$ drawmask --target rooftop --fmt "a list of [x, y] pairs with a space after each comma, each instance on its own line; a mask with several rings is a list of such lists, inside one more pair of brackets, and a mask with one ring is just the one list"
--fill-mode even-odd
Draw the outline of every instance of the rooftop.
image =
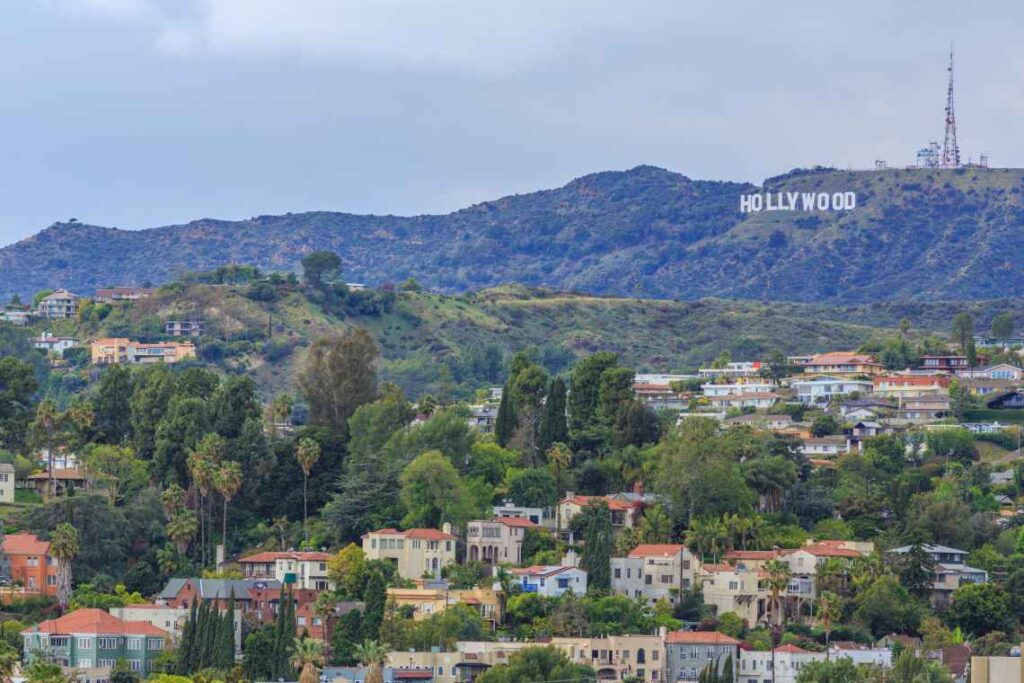
[[131, 622], [122, 620], [101, 609], [88, 608], [80, 609], [56, 619], [46, 620], [37, 625], [23, 629], [22, 634], [42, 633], [47, 634], [146, 635], [167, 638], [169, 633], [147, 622]]

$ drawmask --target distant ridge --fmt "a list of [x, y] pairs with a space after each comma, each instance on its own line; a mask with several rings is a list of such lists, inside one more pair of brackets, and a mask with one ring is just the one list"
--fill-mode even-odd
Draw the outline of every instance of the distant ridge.
[[[134, 231], [60, 222], [25, 240], [0, 249], [0, 297], [62, 286], [84, 294], [110, 284], [162, 283], [184, 270], [204, 270], [229, 263], [248, 263], [267, 269], [292, 270], [307, 252], [327, 248], [342, 255], [347, 280], [379, 284], [414, 277], [432, 290], [459, 292], [507, 283], [637, 297], [692, 299], [708, 296], [815, 302], [982, 299], [1024, 295], [1024, 171], [1017, 169], [897, 169], [855, 172], [830, 169], [798, 170], [763, 181], [763, 185], [695, 180], [649, 165], [624, 171], [597, 173], [578, 178], [561, 188], [501, 198], [448, 214], [406, 217], [317, 212], [258, 217], [244, 221], [198, 220], [187, 224]], [[853, 211], [739, 213], [739, 197], [745, 193], [794, 192], [856, 192], [858, 204]]]

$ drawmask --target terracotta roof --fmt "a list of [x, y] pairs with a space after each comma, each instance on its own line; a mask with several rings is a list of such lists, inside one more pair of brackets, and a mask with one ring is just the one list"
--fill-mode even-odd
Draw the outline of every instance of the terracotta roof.
[[46, 620], [37, 625], [23, 629], [22, 634], [40, 633], [51, 634], [141, 635], [167, 638], [169, 633], [147, 622], [131, 622], [122, 620], [101, 609], [87, 608], [81, 609], [56, 619]]
[[525, 518], [513, 517], [497, 517], [494, 521], [501, 523], [506, 526], [511, 527], [515, 527], [530, 528], [538, 526], [530, 520]]
[[245, 563], [267, 563], [274, 562], [279, 559], [290, 559], [296, 561], [326, 561], [330, 559], [331, 555], [325, 552], [289, 551], [283, 551], [281, 552], [263, 552], [241, 558], [238, 562]]
[[[54, 469], [53, 474], [55, 480], [84, 480], [87, 478], [76, 468], [67, 468], [65, 469]], [[30, 480], [49, 480], [51, 475], [47, 472], [29, 475], [31, 476], [26, 477]]]
[[680, 544], [640, 544], [629, 553], [628, 557], [632, 558], [647, 557], [667, 557], [674, 556], [683, 551], [684, 546]]
[[720, 572], [734, 572], [737, 570], [734, 566], [726, 564], [720, 564], [706, 563], [700, 566], [702, 570], [709, 573]]
[[852, 352], [830, 352], [816, 355], [806, 365], [831, 365], [854, 364], [878, 364], [872, 356], [865, 354], [860, 354]]
[[623, 511], [630, 510], [643, 506], [643, 503], [636, 501], [633, 502], [620, 500], [603, 496], [574, 495], [573, 497], [564, 499], [561, 503], [570, 503], [584, 508], [592, 502], [605, 502], [610, 510], [619, 510]]
[[391, 528], [386, 528], [364, 534], [364, 538], [371, 534], [401, 536], [405, 538], [434, 541], [437, 540], [457, 540], [457, 536], [436, 529], [416, 528], [401, 531]]
[[671, 631], [666, 634], [665, 639], [666, 644], [674, 643], [681, 644], [699, 644], [722, 645], [739, 645], [740, 641], [725, 634], [715, 631]]
[[830, 543], [821, 542], [806, 546], [800, 549], [808, 552], [814, 555], [824, 557], [839, 557], [856, 558], [862, 556], [856, 550], [840, 547]]
[[775, 648], [775, 652], [779, 653], [802, 654], [811, 654], [811, 652], [807, 650], [803, 649], [792, 644], [787, 644]]
[[2, 547], [4, 554], [11, 555], [45, 555], [49, 552], [50, 542], [41, 540], [33, 534], [6, 534], [3, 539], [3, 543]]
[[773, 550], [769, 550], [765, 551], [761, 550], [733, 550], [728, 552], [723, 556], [727, 560], [769, 560], [777, 558], [780, 552]]

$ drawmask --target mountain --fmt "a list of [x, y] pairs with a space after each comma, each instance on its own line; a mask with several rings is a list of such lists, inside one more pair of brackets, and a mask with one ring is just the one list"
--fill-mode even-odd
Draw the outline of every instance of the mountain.
[[[1017, 169], [894, 169], [877, 171], [799, 170], [754, 184], [700, 181], [648, 165], [626, 171], [597, 173], [574, 180], [563, 187], [481, 203], [450, 214], [404, 217], [318, 212], [257, 217], [243, 221], [199, 220], [188, 224], [133, 231], [62, 222], [0, 251], [0, 297], [62, 286], [85, 294], [105, 285], [165, 282], [183, 270], [205, 270], [229, 263], [254, 264], [266, 269], [291, 270], [310, 251], [327, 248], [342, 255], [346, 280], [378, 284], [413, 278], [439, 292], [460, 292], [511, 283], [620, 296], [683, 299], [718, 297], [839, 303], [958, 300], [1024, 295], [1024, 171]], [[777, 199], [809, 193], [856, 193], [855, 209], [740, 212], [740, 196], [768, 192]]]

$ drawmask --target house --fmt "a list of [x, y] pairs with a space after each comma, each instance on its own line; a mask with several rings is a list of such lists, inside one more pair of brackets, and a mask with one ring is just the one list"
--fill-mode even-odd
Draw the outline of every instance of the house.
[[241, 558], [239, 562], [244, 576], [250, 579], [273, 579], [285, 585], [317, 591], [334, 590], [327, 578], [327, 564], [331, 556], [325, 552], [287, 551], [285, 552], [263, 552]]
[[44, 297], [39, 301], [36, 312], [38, 316], [49, 319], [67, 319], [76, 317], [78, 309], [78, 303], [79, 297], [65, 289], [59, 289]]
[[882, 400], [875, 398], [862, 398], [858, 399], [852, 399], [845, 401], [840, 404], [840, 416], [846, 421], [868, 420], [876, 418], [880, 414], [896, 409], [897, 405], [889, 401]]
[[[524, 593], [536, 593], [545, 597], [559, 597], [568, 592], [581, 596], [586, 594], [587, 588], [587, 572], [579, 567], [560, 565], [537, 565], [524, 568], [513, 568], [509, 570]], [[496, 574], [499, 569], [495, 568]]]
[[742, 393], [714, 396], [709, 399], [710, 404], [715, 408], [722, 410], [752, 408], [758, 410], [769, 410], [781, 398], [779, 394], [772, 392], [746, 392]]
[[118, 660], [125, 660], [130, 670], [144, 674], [152, 672], [170, 638], [168, 632], [144, 621], [124, 621], [98, 608], [78, 609], [57, 619], [49, 619], [21, 631], [24, 647], [24, 658], [26, 662], [45, 660], [57, 663], [66, 669], [112, 669]]
[[633, 390], [636, 397], [647, 406], [655, 410], [664, 409], [681, 410], [688, 406], [689, 400], [687, 394], [675, 391], [669, 383], [648, 383], [644, 384], [634, 383]]
[[135, 301], [148, 296], [152, 294], [155, 290], [151, 288], [124, 286], [116, 286], [118, 287], [100, 288], [96, 290], [94, 298], [96, 302], [109, 304], [128, 301]]
[[43, 332], [39, 337], [34, 337], [30, 340], [34, 348], [42, 350], [48, 354], [54, 354], [62, 357], [65, 350], [77, 346], [77, 340], [70, 337], [55, 336], [51, 333], [47, 332]]
[[552, 638], [549, 644], [564, 651], [572, 663], [589, 666], [595, 670], [598, 681], [624, 681], [630, 679], [635, 679], [644, 683], [659, 683], [664, 680], [665, 650], [664, 636], [660, 635], [632, 635], [610, 636], [602, 638]]
[[986, 403], [987, 408], [996, 410], [1015, 409], [1024, 409], [1024, 391], [1018, 390], [1014, 390], [999, 394], [987, 400]]
[[36, 595], [50, 597], [57, 597], [57, 579], [59, 560], [50, 554], [50, 542], [39, 539], [35, 534], [21, 533], [15, 534], [7, 534], [3, 537], [2, 550], [7, 562], [11, 580], [18, 588], [15, 596]]
[[709, 606], [714, 614], [722, 614], [732, 612], [752, 626], [767, 622], [773, 606], [761, 572], [756, 568], [749, 568], [743, 561], [736, 564], [702, 564], [698, 571], [697, 580], [701, 586], [705, 604]]
[[796, 683], [801, 670], [810, 663], [826, 661], [826, 653], [808, 651], [791, 644], [775, 647], [774, 651], [764, 651], [742, 650], [739, 655], [738, 683], [760, 683], [765, 680], [774, 683]]
[[177, 342], [143, 343], [130, 340], [126, 338], [102, 338], [91, 342], [91, 362], [96, 365], [104, 365], [125, 363], [130, 364], [175, 363], [196, 357], [196, 347], [190, 342], [183, 343]]
[[641, 544], [632, 550], [627, 557], [611, 557], [611, 589], [613, 593], [637, 599], [653, 604], [662, 599], [677, 602], [682, 591], [690, 589], [695, 585], [696, 568], [699, 563], [683, 544]]
[[0, 307], [0, 322], [7, 322], [15, 326], [23, 326], [27, 325], [32, 315], [32, 310], [26, 307], [8, 305], [4, 307]]
[[1002, 363], [994, 365], [958, 371], [958, 376], [968, 379], [998, 379], [1019, 382], [1024, 378], [1024, 369], [1005, 363]]
[[446, 580], [438, 580], [416, 579], [412, 588], [400, 587], [387, 588], [387, 598], [400, 608], [407, 607], [412, 609], [413, 620], [422, 620], [444, 611], [457, 604], [466, 605], [476, 610], [484, 621], [494, 630], [502, 621], [502, 599], [500, 593], [490, 586], [479, 586], [468, 589], [453, 589]]
[[183, 319], [169, 320], [165, 321], [165, 333], [169, 336], [175, 336], [200, 337], [204, 332], [204, 321], [200, 318], [191, 318], [189, 319]]
[[481, 561], [491, 564], [508, 563], [519, 564], [523, 562], [522, 547], [527, 529], [537, 527], [531, 520], [520, 517], [499, 517], [489, 521], [479, 520], [470, 521], [467, 526], [466, 553], [467, 561]]
[[725, 425], [728, 427], [735, 427], [748, 426], [755, 429], [773, 431], [787, 429], [793, 425], [793, 421], [791, 416], [783, 414], [750, 413], [725, 419]]
[[951, 409], [951, 398], [947, 395], [932, 395], [905, 399], [895, 415], [896, 418], [915, 423], [931, 421], [945, 417]]
[[[180, 641], [184, 627], [190, 616], [191, 609], [149, 603], [129, 605], [121, 607], [113, 607], [108, 610], [111, 615], [124, 621], [135, 622], [146, 622], [167, 632], [172, 643], [177, 645]], [[234, 639], [236, 655], [240, 654], [242, 641], [242, 610], [236, 608], [234, 620]]]
[[971, 656], [969, 666], [971, 683], [1022, 683], [1024, 679], [1024, 668], [1020, 654], [1016, 656]]
[[885, 368], [870, 355], [851, 352], [830, 352], [813, 356], [803, 367], [804, 374], [811, 375], [826, 375], [840, 377], [848, 377], [864, 375], [877, 375], [885, 372]]
[[494, 517], [513, 517], [526, 519], [537, 525], [547, 528], [553, 529], [555, 524], [554, 516], [552, 508], [548, 508], [521, 506], [515, 505], [514, 501], [504, 500], [502, 505], [493, 506], [492, 510]]
[[386, 560], [395, 564], [398, 573], [402, 578], [411, 579], [426, 577], [439, 578], [441, 571], [444, 567], [455, 563], [455, 545], [458, 538], [451, 533], [451, 525], [445, 522], [442, 530], [417, 528], [401, 531], [389, 528], [370, 532], [362, 536], [362, 548], [368, 560]]
[[[926, 355], [921, 357], [920, 367], [926, 370], [956, 373], [962, 370], [969, 369], [971, 365], [967, 357], [963, 355]], [[978, 356], [976, 363], [985, 364], [985, 360], [982, 356]]]
[[765, 371], [770, 369], [768, 365], [759, 361], [754, 361], [750, 362], [729, 362], [724, 367], [718, 368], [698, 368], [698, 374], [700, 378], [717, 378], [732, 379], [758, 377]]
[[[455, 651], [442, 651], [438, 648], [432, 648], [427, 650], [420, 650], [392, 651], [387, 654], [385, 673], [388, 669], [410, 672], [417, 671], [433, 674], [432, 683], [455, 683], [459, 680], [460, 672], [466, 669], [464, 659], [461, 652]], [[328, 681], [336, 680], [328, 677]], [[365, 682], [365, 677], [360, 680]]]
[[1020, 383], [1012, 380], [1002, 379], [964, 378], [961, 384], [966, 387], [972, 396], [985, 396], [1010, 391], [1019, 387]]
[[[453, 683], [455, 679], [449, 675], [435, 675], [433, 669], [419, 668], [401, 668], [386, 666], [381, 671], [382, 683]], [[323, 669], [319, 680], [323, 683], [364, 683], [369, 673], [369, 668], [364, 666], [328, 666]], [[444, 668], [440, 665], [439, 670]]]
[[1002, 339], [983, 335], [974, 335], [974, 341], [977, 348], [995, 348], [1010, 349], [1024, 346], [1024, 337], [1017, 336], [1013, 337], [1003, 338]]
[[641, 499], [630, 499], [621, 494], [605, 496], [592, 496], [578, 495], [570, 491], [559, 504], [559, 516], [562, 530], [567, 529], [572, 518], [578, 514], [591, 503], [605, 502], [611, 513], [613, 526], [620, 527], [632, 528], [639, 523], [643, 510], [648, 504], [647, 500]]
[[66, 494], [69, 489], [82, 490], [87, 489], [90, 480], [83, 471], [78, 468], [70, 468], [60, 469], [54, 468], [52, 475], [48, 472], [37, 473], [28, 476], [27, 479], [38, 494], [44, 497], [48, 497], [51, 489], [51, 478], [54, 495], [59, 496]]
[[830, 659], [846, 658], [851, 660], [855, 665], [876, 668], [888, 668], [892, 667], [893, 652], [891, 648], [883, 647], [870, 647], [863, 644], [850, 641], [832, 641], [829, 650]]
[[823, 376], [807, 380], [798, 380], [791, 383], [792, 388], [796, 390], [798, 398], [803, 404], [816, 404], [825, 403], [855, 394], [870, 394], [873, 389], [873, 382], [864, 380], [850, 379], [832, 376]]
[[872, 377], [873, 395], [882, 398], [893, 398], [897, 399], [938, 394], [948, 394], [948, 389], [951, 379], [948, 375], [931, 375], [927, 376], [909, 375], [885, 375]]
[[[925, 544], [921, 547], [930, 555], [935, 564], [933, 588], [931, 598], [931, 604], [936, 609], [945, 609], [949, 605], [953, 592], [962, 585], [974, 583], [988, 583], [988, 573], [984, 570], [973, 568], [966, 564], [967, 552], [946, 546]], [[902, 555], [908, 553], [912, 546], [903, 546], [889, 551], [895, 554]]]
[[0, 504], [13, 504], [15, 500], [16, 472], [14, 466], [9, 463], [0, 463]]
[[701, 390], [704, 396], [709, 398], [751, 393], [769, 393], [773, 392], [779, 387], [775, 381], [766, 380], [740, 379], [733, 383], [708, 383], [701, 385]]
[[697, 681], [703, 672], [709, 668], [720, 675], [727, 674], [730, 680], [735, 680], [739, 669], [739, 651], [740, 641], [722, 633], [714, 631], [680, 631], [670, 631], [665, 635], [666, 665], [666, 681]]
[[801, 454], [810, 457], [836, 457], [850, 451], [850, 444], [849, 439], [845, 436], [834, 435], [836, 436], [810, 437], [801, 440], [799, 449]]
[[493, 433], [498, 411], [498, 406], [493, 404], [469, 405], [469, 416], [467, 420], [469, 427], [475, 431], [480, 433], [487, 434]]

